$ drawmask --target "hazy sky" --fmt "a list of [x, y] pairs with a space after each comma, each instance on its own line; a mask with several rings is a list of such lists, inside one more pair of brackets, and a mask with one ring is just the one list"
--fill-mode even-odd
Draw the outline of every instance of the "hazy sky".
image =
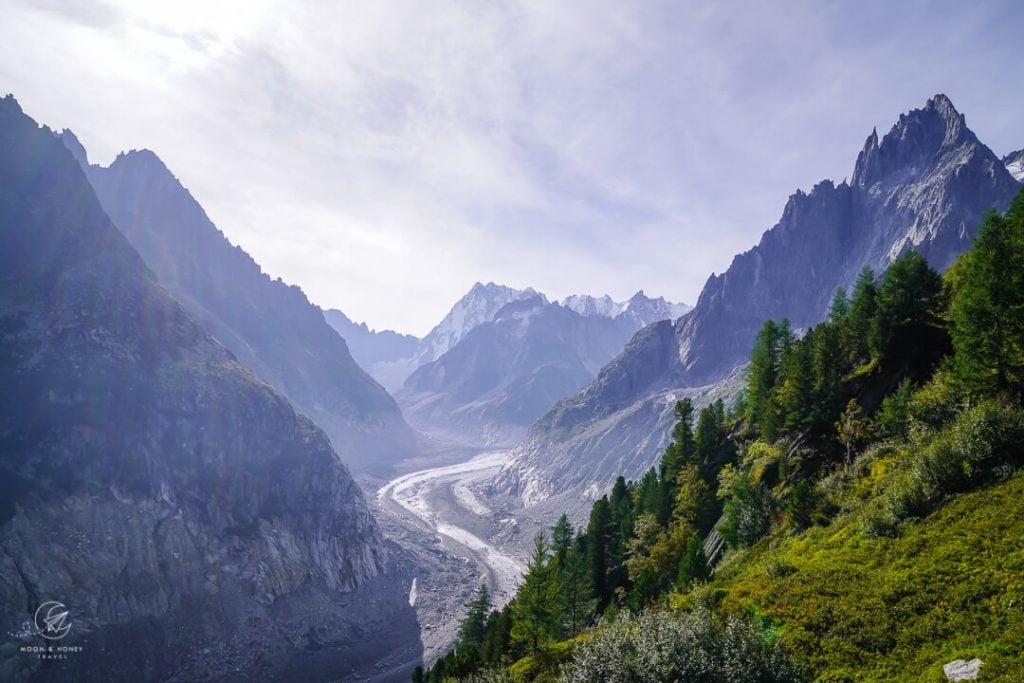
[[274, 1], [74, 2], [0, 2], [0, 91], [11, 92], [38, 122], [75, 130], [95, 162], [106, 164], [122, 149], [149, 147], [160, 155], [232, 241], [242, 246], [271, 274], [301, 286], [315, 304], [337, 308], [374, 327], [424, 334], [476, 280], [534, 287], [556, 298], [576, 292], [627, 297], [637, 289], [693, 304], [708, 274], [721, 271], [778, 219], [787, 196], [824, 178], [846, 178], [872, 125], [885, 133], [901, 112], [920, 106], [935, 92], [947, 92], [975, 132], [999, 155], [1024, 146], [1024, 65], [1020, 45], [1024, 2], [898, 2], [682, 3], [545, 0], [534, 2], [323, 2]]

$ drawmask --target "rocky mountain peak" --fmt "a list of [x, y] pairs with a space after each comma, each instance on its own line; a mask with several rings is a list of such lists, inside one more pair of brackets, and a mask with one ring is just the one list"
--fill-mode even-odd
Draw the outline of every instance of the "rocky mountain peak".
[[78, 163], [84, 168], [89, 165], [87, 151], [74, 133], [69, 129], [65, 128], [62, 132], [57, 135], [58, 138], [71, 153]]
[[0, 102], [0, 111], [12, 114], [19, 114], [23, 113], [18, 102], [12, 94], [8, 93]]
[[920, 109], [916, 109], [902, 115], [879, 143], [877, 129], [873, 129], [857, 159], [853, 176], [853, 184], [862, 187], [868, 187], [894, 174], [909, 170], [920, 169], [939, 154], [962, 145], [976, 145], [980, 144], [974, 135], [967, 127], [964, 115], [957, 111], [951, 100], [945, 94], [937, 94]]
[[486, 284], [476, 282], [466, 295], [459, 299], [442, 321], [433, 328], [423, 340], [420, 358], [423, 362], [430, 362], [438, 358], [450, 349], [470, 331], [481, 324], [493, 320], [498, 311], [508, 303], [537, 296], [544, 297], [531, 288], [520, 290], [490, 282]]

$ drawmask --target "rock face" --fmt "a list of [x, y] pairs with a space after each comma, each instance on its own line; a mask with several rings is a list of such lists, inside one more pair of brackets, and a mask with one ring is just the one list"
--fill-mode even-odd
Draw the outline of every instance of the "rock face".
[[864, 265], [881, 271], [906, 248], [919, 249], [936, 269], [945, 269], [970, 243], [982, 215], [991, 208], [1003, 210], [1020, 187], [997, 157], [975, 137], [947, 97], [938, 94], [921, 109], [903, 115], [881, 141], [873, 131], [858, 157], [851, 183], [820, 182], [808, 194], [800, 191], [789, 198], [779, 222], [764, 234], [756, 247], [735, 257], [726, 273], [710, 276], [693, 311], [672, 324], [660, 323], [639, 332], [622, 354], [601, 371], [596, 380], [577, 394], [560, 402], [531, 428], [529, 437], [515, 452], [510, 465], [496, 480], [496, 489], [535, 502], [560, 492], [570, 499], [581, 490], [604, 491], [617, 473], [633, 478], [655, 462], [665, 444], [671, 402], [683, 394], [702, 393], [729, 377], [747, 358], [756, 333], [765, 319], [788, 317], [797, 329], [820, 322], [836, 287], [849, 287]]
[[1003, 157], [1002, 161], [1011, 175], [1019, 182], [1024, 183], [1024, 149], [1011, 153]]
[[299, 411], [313, 419], [326, 432], [335, 448], [354, 470], [387, 476], [391, 464], [410, 455], [415, 447], [415, 437], [390, 395], [354, 362], [343, 339], [325, 321], [322, 311], [310, 303], [299, 288], [270, 278], [245, 251], [230, 244], [191, 195], [152, 152], [145, 150], [122, 154], [107, 168], [89, 164], [84, 148], [69, 130], [60, 137], [82, 166], [105, 211], [141, 255], [165, 289], [244, 365], [287, 397]]
[[484, 284], [477, 282], [452, 308], [442, 321], [430, 331], [422, 341], [420, 355], [417, 366], [436, 360], [442, 356], [475, 328], [494, 319], [497, 313], [509, 303], [539, 296], [546, 301], [543, 295], [528, 287], [524, 291], [491, 282]]
[[492, 320], [476, 326], [440, 358], [415, 370], [397, 396], [411, 423], [419, 429], [443, 437], [474, 444], [511, 445], [523, 437], [529, 424], [558, 400], [573, 393], [593, 379], [602, 366], [615, 356], [636, 330], [677, 310], [662, 299], [648, 299], [641, 291], [626, 303], [601, 306], [603, 300], [574, 296], [568, 301], [582, 312], [557, 303], [550, 303], [541, 295], [509, 303], [497, 312]]
[[[353, 622], [351, 597], [357, 593], [397, 630], [405, 612], [366, 592], [383, 581], [384, 548], [361, 492], [323, 434], [311, 421], [295, 412], [285, 398], [246, 369], [157, 284], [151, 271], [106, 215], [78, 163], [48, 129], [39, 129], [10, 96], [0, 102], [0, 379], [0, 627], [6, 635], [0, 650], [0, 680], [185, 680], [253, 676], [264, 681], [298, 674], [336, 678], [361, 662], [350, 641], [371, 624]], [[83, 648], [63, 661], [42, 661], [18, 648], [46, 644], [31, 625], [36, 608], [49, 599], [66, 604], [73, 628], [59, 644]]]

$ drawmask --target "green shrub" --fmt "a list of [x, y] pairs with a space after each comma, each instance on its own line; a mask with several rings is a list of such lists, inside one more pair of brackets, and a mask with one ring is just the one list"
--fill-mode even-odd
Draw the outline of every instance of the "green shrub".
[[577, 648], [570, 663], [563, 668], [563, 680], [567, 683], [590, 683], [594, 681], [617, 681], [634, 683], [693, 682], [710, 683], [783, 682], [804, 680], [801, 672], [789, 662], [778, 642], [777, 626], [774, 621], [761, 615], [757, 618], [743, 620], [733, 617], [718, 622], [707, 610], [699, 608], [689, 612], [672, 611], [646, 612], [634, 619], [621, 619], [596, 632], [592, 638]]
[[865, 509], [862, 529], [867, 536], [892, 535], [906, 519], [927, 515], [946, 495], [971, 490], [984, 482], [1005, 478], [1024, 463], [1024, 413], [1007, 401], [991, 399], [960, 414], [956, 419], [909, 459], [908, 467], [891, 477], [881, 497]]

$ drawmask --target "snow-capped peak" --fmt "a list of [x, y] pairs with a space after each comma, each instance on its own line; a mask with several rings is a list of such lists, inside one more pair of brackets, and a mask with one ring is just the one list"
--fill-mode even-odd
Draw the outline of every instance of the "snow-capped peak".
[[685, 304], [675, 304], [667, 301], [662, 297], [653, 299], [646, 296], [643, 290], [640, 290], [627, 301], [617, 303], [606, 294], [600, 297], [585, 295], [571, 295], [560, 301], [561, 305], [574, 311], [583, 316], [591, 316], [615, 318], [628, 314], [643, 326], [664, 319], [676, 319], [693, 308]]
[[531, 288], [520, 290], [491, 282], [484, 284], [477, 282], [452, 308], [442, 321], [422, 341], [426, 363], [435, 360], [449, 350], [471, 330], [481, 324], [491, 321], [500, 309], [511, 302], [539, 296], [546, 302], [546, 298]]
[[1002, 158], [1002, 162], [1016, 181], [1024, 183], [1024, 149], [1011, 153]]
[[563, 307], [570, 309], [583, 316], [588, 317], [593, 316], [615, 318], [622, 312], [626, 304], [614, 301], [606, 294], [601, 297], [595, 297], [587, 295], [571, 295], [566, 297], [560, 302]]

